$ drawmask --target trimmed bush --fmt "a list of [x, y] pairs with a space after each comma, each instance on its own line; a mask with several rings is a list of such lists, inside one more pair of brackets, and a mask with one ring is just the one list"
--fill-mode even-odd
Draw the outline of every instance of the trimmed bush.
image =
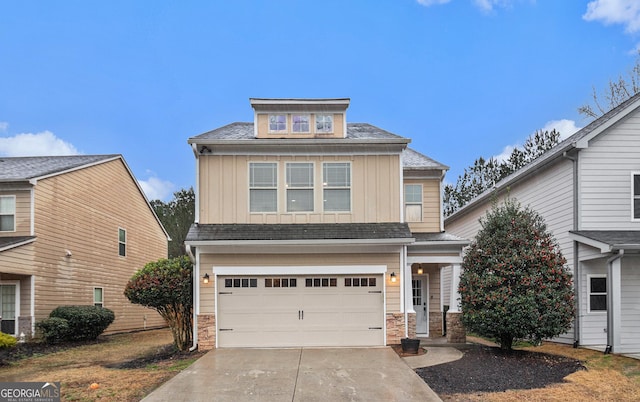
[[46, 342], [51, 344], [58, 343], [68, 340], [70, 331], [69, 330], [69, 324], [67, 320], [62, 318], [55, 317], [51, 317], [36, 323], [36, 327], [42, 332], [42, 335]]
[[0, 349], [5, 349], [14, 347], [17, 343], [17, 339], [14, 337], [10, 335], [0, 332]]
[[66, 340], [76, 341], [81, 340], [94, 340], [114, 321], [115, 316], [112, 310], [94, 306], [59, 306], [50, 313], [50, 318], [56, 317], [67, 320], [69, 328]]

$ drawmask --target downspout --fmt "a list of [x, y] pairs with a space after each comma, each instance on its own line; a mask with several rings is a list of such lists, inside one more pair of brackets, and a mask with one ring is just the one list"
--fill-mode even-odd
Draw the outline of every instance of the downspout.
[[[573, 347], [576, 348], [580, 345], [580, 285], [579, 264], [579, 258], [578, 243], [573, 240], [573, 267], [574, 287], [575, 303], [574, 332], [574, 340]], [[579, 226], [578, 222], [579, 218], [578, 190], [578, 154], [570, 157], [566, 151], [562, 155], [572, 162], [573, 174], [573, 195], [573, 230], [575, 231], [579, 230]]]
[[189, 349], [189, 353], [197, 349], [198, 345], [197, 328], [198, 328], [197, 313], [197, 302], [199, 299], [199, 262], [193, 253], [191, 246], [186, 245], [185, 249], [189, 257], [193, 263], [194, 268], [192, 278], [192, 291], [193, 295], [192, 310], [192, 345]]
[[616, 329], [614, 323], [614, 308], [617, 308], [618, 303], [613, 303], [613, 285], [612, 265], [616, 260], [621, 259], [624, 255], [624, 249], [620, 249], [617, 254], [614, 255], [607, 260], [607, 282], [606, 280], [607, 288], [607, 345], [605, 349], [604, 354], [612, 353], [612, 350], [614, 342], [615, 331]]

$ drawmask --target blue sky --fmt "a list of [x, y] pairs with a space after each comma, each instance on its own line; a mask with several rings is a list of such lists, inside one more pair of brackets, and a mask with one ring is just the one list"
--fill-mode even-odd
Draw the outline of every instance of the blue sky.
[[590, 121], [576, 112], [578, 107], [590, 102], [593, 88], [602, 92], [609, 81], [627, 73], [635, 65], [640, 37], [640, 3], [635, 0], [407, 0], [161, 1], [57, 1], [0, 2], [0, 156], [122, 153], [150, 199], [170, 199], [174, 191], [194, 185], [194, 157], [186, 141], [190, 137], [235, 121], [252, 121], [249, 97], [350, 97], [349, 122], [367, 122], [412, 140], [411, 147], [451, 167], [446, 180], [451, 182], [479, 156], [494, 157], [519, 144], [537, 129], [558, 127], [565, 137]]

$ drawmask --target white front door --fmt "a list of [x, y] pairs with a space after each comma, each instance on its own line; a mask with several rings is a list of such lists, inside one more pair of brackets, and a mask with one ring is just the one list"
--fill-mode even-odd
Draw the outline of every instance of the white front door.
[[416, 314], [416, 334], [421, 335], [428, 335], [428, 298], [427, 289], [428, 277], [420, 277], [412, 280], [413, 307]]

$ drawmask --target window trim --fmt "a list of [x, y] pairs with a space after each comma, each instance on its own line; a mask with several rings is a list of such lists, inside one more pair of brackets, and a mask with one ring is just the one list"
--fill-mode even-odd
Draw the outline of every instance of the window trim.
[[[247, 165], [247, 184], [248, 188], [247, 197], [247, 207], [249, 214], [271, 214], [278, 213], [280, 209], [279, 206], [279, 190], [278, 186], [280, 181], [280, 164], [276, 161], [249, 161]], [[268, 164], [275, 165], [275, 175], [276, 181], [274, 187], [251, 187], [251, 168], [252, 164]], [[271, 190], [275, 191], [276, 197], [275, 210], [271, 211], [251, 211], [251, 190], [255, 190]]]
[[608, 282], [607, 274], [587, 274], [587, 314], [607, 314], [607, 309], [603, 310], [591, 310], [591, 295], [604, 295], [608, 299], [608, 295], [606, 289], [604, 293], [600, 292], [592, 293], [591, 290], [591, 279], [596, 278], [603, 278]]
[[[322, 162], [322, 180], [321, 184], [322, 188], [322, 213], [341, 213], [348, 214], [352, 213], [353, 209], [353, 172], [352, 165], [351, 161], [335, 161], [331, 162]], [[349, 185], [343, 187], [327, 186], [325, 179], [325, 166], [332, 164], [344, 164], [348, 165], [349, 169]], [[334, 189], [338, 190], [343, 189], [349, 189], [349, 209], [343, 211], [327, 210], [325, 206], [325, 197], [324, 193], [327, 189], [331, 190]]]
[[[288, 115], [285, 113], [271, 113], [267, 115], [267, 123], [268, 133], [284, 133], [288, 132], [289, 120]], [[271, 119], [273, 115], [273, 117], [278, 116], [284, 116], [284, 129], [280, 130], [272, 130], [271, 125]]]
[[[126, 257], [127, 255], [127, 232], [125, 228], [119, 227], [118, 230], [118, 253], [119, 257]], [[120, 239], [120, 234], [124, 232], [124, 239], [122, 242]], [[121, 246], [125, 246], [123, 252], [121, 252]]]
[[[310, 134], [311, 132], [311, 128], [312, 122], [311, 115], [308, 113], [295, 113], [291, 114], [291, 132], [295, 134]], [[295, 124], [294, 119], [297, 117], [306, 117], [307, 129], [306, 131], [297, 131], [295, 128]]]
[[[334, 115], [331, 113], [319, 113], [314, 115], [314, 131], [315, 133], [324, 134], [330, 134], [334, 133]], [[330, 117], [331, 121], [331, 126], [330, 130], [318, 130], [318, 123], [319, 117], [326, 118], [326, 117]], [[326, 122], [324, 121], [322, 122], [323, 126], [326, 126]]]
[[[285, 192], [285, 208], [287, 213], [299, 213], [303, 214], [315, 212], [315, 173], [315, 162], [285, 162], [285, 186], [284, 184]], [[291, 165], [311, 165], [311, 178], [312, 182], [310, 187], [289, 187], [289, 178], [288, 171]], [[288, 196], [290, 188], [292, 190], [311, 190], [312, 193], [311, 198], [312, 206], [311, 210], [293, 211], [289, 210], [289, 198]]]
[[[404, 204], [404, 214], [406, 222], [411, 223], [419, 223], [424, 222], [424, 208], [423, 204], [424, 200], [424, 188], [422, 183], [405, 183], [403, 188], [404, 192], [403, 194]], [[420, 189], [420, 202], [411, 202], [407, 201], [407, 186], [418, 186]], [[408, 220], [407, 215], [407, 205], [420, 205], [420, 219], [416, 221], [412, 221]]]
[[0, 199], [5, 198], [12, 198], [13, 200], [13, 213], [11, 214], [4, 214], [0, 213], [0, 216], [13, 216], [13, 230], [0, 230], [0, 233], [13, 233], [17, 231], [16, 222], [17, 199], [16, 195], [2, 195], [1, 194]]
[[[640, 222], [640, 217], [638, 218], [635, 217], [635, 201], [636, 199], [640, 200], [640, 195], [636, 196], [635, 193], [634, 182], [635, 176], [640, 176], [640, 171], [632, 171], [630, 177], [630, 209], [631, 221], [634, 222]], [[639, 214], [640, 216], [640, 212], [639, 210]]]
[[[104, 287], [94, 286], [93, 289], [93, 305], [97, 307], [104, 308]], [[97, 301], [96, 298], [96, 290], [99, 289], [100, 289], [101, 301]]]

